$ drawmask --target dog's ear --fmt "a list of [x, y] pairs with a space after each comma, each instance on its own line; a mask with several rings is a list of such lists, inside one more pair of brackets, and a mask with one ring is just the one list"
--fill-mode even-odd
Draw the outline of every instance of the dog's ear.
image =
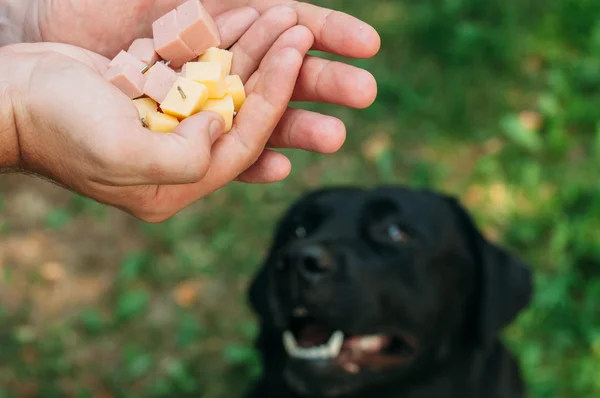
[[458, 216], [463, 229], [466, 233], [475, 263], [475, 268], [479, 273], [478, 283], [479, 282], [474, 299], [478, 300], [477, 313], [472, 318], [475, 322], [476, 336], [480, 343], [486, 345], [494, 341], [498, 334], [517, 317], [520, 312], [530, 303], [533, 293], [531, 269], [520, 259], [499, 246], [489, 241], [483, 236], [470, 215], [456, 198], [447, 197]]
[[488, 241], [481, 236], [479, 246], [482, 270], [481, 281], [481, 293], [479, 331], [482, 342], [486, 343], [494, 339], [498, 333], [513, 321], [521, 311], [527, 307], [531, 300], [533, 291], [532, 282], [532, 272], [525, 263], [504, 249]]

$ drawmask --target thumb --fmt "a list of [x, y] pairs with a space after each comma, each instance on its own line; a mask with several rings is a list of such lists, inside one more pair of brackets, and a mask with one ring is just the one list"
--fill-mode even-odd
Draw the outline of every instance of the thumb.
[[201, 113], [209, 116], [213, 119], [209, 127], [209, 134], [211, 141], [211, 146], [219, 138], [223, 135], [224, 131], [224, 121], [223, 117], [219, 114], [215, 112], [210, 111], [206, 111]]
[[140, 126], [134, 134], [128, 135], [127, 141], [133, 140], [130, 145], [132, 152], [126, 151], [121, 152], [129, 159], [124, 161], [132, 172], [127, 175], [121, 174], [125, 181], [119, 181], [119, 185], [164, 185], [196, 183], [202, 179], [209, 169], [212, 144], [224, 133], [224, 120], [217, 112], [200, 112], [182, 121], [172, 133], [158, 133], [152, 132]]

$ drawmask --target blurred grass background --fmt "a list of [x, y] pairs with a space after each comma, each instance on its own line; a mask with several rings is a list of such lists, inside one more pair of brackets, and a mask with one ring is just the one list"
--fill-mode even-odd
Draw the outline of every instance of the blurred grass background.
[[531, 398], [588, 398], [600, 396], [600, 4], [593, 0], [344, 0], [322, 0], [317, 3], [350, 13], [374, 25], [382, 37], [382, 51], [373, 59], [352, 61], [375, 74], [380, 88], [376, 104], [361, 112], [332, 106], [306, 106], [341, 117], [348, 127], [348, 142], [337, 155], [327, 156], [288, 151], [295, 169], [287, 181], [269, 186], [233, 185], [201, 201], [162, 225], [148, 225], [42, 182], [22, 176], [1, 176], [0, 190], [0, 398], [42, 397], [111, 398], [166, 397], [237, 398], [261, 369], [251, 344], [257, 328], [245, 302], [246, 286], [265, 253], [276, 218], [301, 192], [325, 184], [356, 183], [366, 185], [393, 182], [438, 188], [458, 196], [475, 215], [486, 234], [518, 252], [535, 267], [537, 296], [529, 309], [507, 332], [507, 339], [522, 361]]

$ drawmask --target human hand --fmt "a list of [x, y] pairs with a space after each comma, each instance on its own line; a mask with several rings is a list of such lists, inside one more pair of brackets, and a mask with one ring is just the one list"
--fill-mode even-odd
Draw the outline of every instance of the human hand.
[[[68, 45], [49, 43], [11, 45], [0, 49], [0, 83], [9, 84], [18, 145], [17, 161], [10, 165], [45, 177], [63, 186], [104, 203], [120, 208], [145, 221], [158, 222], [167, 219], [188, 205], [227, 184], [241, 174], [241, 179], [253, 182], [279, 181], [289, 173], [289, 164], [284, 155], [264, 149], [268, 140], [285, 141], [281, 132], [272, 133], [288, 104], [305, 55], [313, 42], [313, 35], [304, 27], [296, 26], [283, 33], [267, 53], [253, 78], [246, 101], [236, 117], [232, 130], [223, 136], [222, 118], [215, 113], [203, 112], [186, 119], [170, 134], [153, 133], [141, 126], [137, 110], [131, 100], [101, 76], [109, 60], [89, 51]], [[212, 127], [215, 119], [219, 128], [213, 132]]]
[[[310, 4], [289, 0], [203, 0], [204, 5], [216, 21], [223, 41], [221, 48], [230, 48], [234, 55], [233, 74], [239, 74], [244, 82], [254, 73], [265, 53], [283, 31], [297, 24], [308, 27], [316, 39], [312, 49], [353, 58], [368, 58], [377, 54], [381, 39], [371, 26], [349, 15]], [[76, 2], [41, 0], [4, 0], [18, 4], [29, 4], [29, 11], [24, 18], [31, 34], [26, 39], [32, 41], [50, 41], [68, 43], [111, 57], [127, 47], [137, 37], [152, 37], [151, 23], [186, 0], [85, 0]], [[329, 103], [355, 108], [365, 108], [375, 100], [377, 89], [373, 76], [366, 71], [343, 63], [329, 61], [315, 56], [306, 56], [291, 101]], [[286, 146], [300, 147], [322, 153], [336, 152], [345, 140], [345, 127], [339, 119], [309, 111], [289, 108], [276, 129], [287, 133]]]

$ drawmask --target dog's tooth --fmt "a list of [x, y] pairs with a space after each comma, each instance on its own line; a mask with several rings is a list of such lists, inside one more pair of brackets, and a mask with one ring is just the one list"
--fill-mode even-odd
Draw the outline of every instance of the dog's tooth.
[[328, 354], [331, 358], [336, 358], [339, 354], [344, 341], [344, 334], [340, 331], [336, 331], [330, 338], [327, 344], [327, 348]]
[[299, 352], [300, 351], [294, 336], [293, 335], [290, 331], [285, 331], [283, 335], [283, 343], [286, 350], [289, 355], [294, 356], [298, 356]]
[[328, 352], [327, 347], [322, 346], [315, 348], [315, 359], [327, 359], [328, 355]]
[[305, 348], [298, 346], [297, 342], [293, 334], [289, 331], [285, 331], [283, 334], [283, 341], [284, 347], [289, 356], [294, 358], [310, 360], [319, 359], [332, 359], [338, 356], [345, 337], [341, 331], [337, 331], [332, 335], [327, 343], [322, 345], [309, 348]]
[[285, 345], [291, 348], [296, 349], [298, 348], [296, 340], [293, 334], [289, 331], [285, 331], [283, 335], [283, 340]]
[[327, 346], [321, 346], [319, 349], [319, 357], [322, 359], [326, 359], [330, 357], [329, 352], [329, 350]]

